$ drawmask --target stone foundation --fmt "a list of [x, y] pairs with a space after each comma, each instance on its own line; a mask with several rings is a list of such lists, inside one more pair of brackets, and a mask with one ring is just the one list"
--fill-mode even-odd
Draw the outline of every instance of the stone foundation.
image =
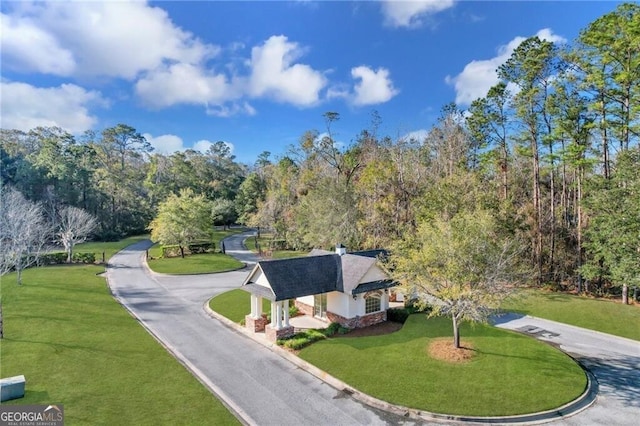
[[[365, 316], [357, 316], [353, 318], [346, 318], [331, 312], [327, 311], [327, 322], [331, 323], [334, 322], [338, 323], [345, 327], [353, 329], [354, 328], [361, 328], [383, 322], [387, 320], [387, 315], [386, 311], [382, 311], [364, 315]], [[302, 303], [296, 300], [295, 305], [302, 314], [310, 316], [313, 316], [313, 306]]]
[[265, 336], [268, 341], [276, 342], [278, 339], [282, 339], [290, 336], [294, 334], [294, 326], [284, 327], [279, 330], [274, 329], [270, 324], [265, 327]]
[[246, 328], [254, 332], [260, 332], [264, 331], [266, 326], [268, 323], [266, 316], [263, 313], [263, 316], [259, 318], [254, 318], [250, 315], [245, 315], [245, 324]]

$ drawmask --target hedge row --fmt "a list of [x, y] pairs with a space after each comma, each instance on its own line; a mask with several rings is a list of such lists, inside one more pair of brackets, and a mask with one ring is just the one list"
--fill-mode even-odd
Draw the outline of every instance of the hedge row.
[[[190, 244], [184, 247], [184, 255], [196, 254], [209, 253], [215, 251], [215, 243], [209, 242], [201, 242], [197, 243]], [[181, 251], [179, 245], [167, 245], [162, 247], [162, 257], [165, 258], [177, 257], [181, 256]]]
[[338, 323], [332, 323], [324, 330], [312, 329], [297, 333], [286, 339], [281, 339], [277, 341], [277, 344], [293, 350], [299, 350], [317, 341], [325, 339], [337, 333], [340, 334], [345, 334], [351, 330], [342, 326]]
[[[53, 252], [51, 253], [46, 253], [40, 256], [38, 260], [38, 266], [47, 266], [52, 265], [67, 264], [67, 253], [63, 252]], [[92, 264], [96, 262], [96, 253], [85, 253], [80, 252], [72, 254], [72, 263]]]

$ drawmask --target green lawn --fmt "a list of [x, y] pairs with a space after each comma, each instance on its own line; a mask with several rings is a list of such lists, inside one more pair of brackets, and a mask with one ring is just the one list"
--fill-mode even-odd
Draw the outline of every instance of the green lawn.
[[385, 336], [332, 338], [318, 342], [302, 350], [299, 356], [363, 392], [389, 402], [432, 412], [463, 415], [489, 416], [522, 414], [555, 408], [579, 396], [585, 389], [586, 377], [583, 371], [571, 358], [550, 346], [523, 335], [487, 326], [461, 327], [461, 339], [471, 341], [477, 352], [476, 357], [468, 363], [453, 364], [431, 358], [426, 351], [430, 339], [452, 336], [450, 319], [444, 318], [427, 319], [424, 314], [413, 314], [400, 331]]
[[105, 259], [107, 260], [119, 251], [132, 244], [149, 238], [149, 235], [140, 235], [126, 238], [122, 240], [113, 242], [88, 242], [76, 245], [74, 248], [74, 252], [87, 252], [96, 253], [96, 260], [101, 260], [101, 253], [105, 252]]
[[[179, 257], [171, 258], [162, 258], [162, 246], [157, 244], [149, 249], [149, 255], [148, 266], [154, 271], [159, 273], [174, 274], [194, 274], [224, 272], [242, 268], [244, 264], [230, 256], [216, 253], [189, 255], [184, 258]], [[215, 249], [220, 251], [221, 245], [221, 240], [229, 236], [246, 231], [246, 228], [235, 228], [228, 230], [215, 230], [212, 235], [212, 240], [215, 244]]]
[[[279, 259], [297, 257], [305, 256], [309, 253], [306, 251], [282, 250], [277, 250], [272, 252], [271, 259]], [[249, 237], [245, 239], [245, 244], [248, 249], [256, 253], [258, 252], [256, 245], [256, 237]], [[269, 242], [272, 238], [272, 236], [268, 234], [262, 234], [257, 240], [260, 245], [264, 249], [268, 246]]]
[[[240, 289], [235, 289], [223, 293], [211, 299], [208, 306], [214, 311], [234, 322], [238, 323], [245, 318], [245, 316], [251, 312], [250, 297], [250, 293]], [[264, 313], [270, 312], [270, 301], [266, 299], [262, 299]]]
[[104, 279], [96, 275], [105, 269], [97, 266], [59, 266], [29, 269], [23, 272], [23, 286], [16, 285], [13, 273], [1, 279], [5, 337], [0, 343], [0, 359], [3, 377], [24, 374], [26, 378], [26, 396], [10, 404], [64, 404], [67, 424], [141, 424], [145, 425], [168, 424], [239, 424], [234, 416], [199, 382], [160, 345], [111, 297]]
[[503, 306], [502, 310], [517, 312], [607, 333], [640, 341], [640, 305], [623, 305], [615, 301], [576, 296], [558, 293], [549, 293], [531, 290], [523, 293], [522, 297], [512, 300]]
[[242, 268], [244, 264], [230, 256], [219, 253], [210, 253], [206, 254], [189, 255], [184, 258], [179, 257], [171, 258], [156, 258], [148, 260], [149, 267], [154, 271], [159, 273], [174, 274], [186, 274], [213, 273], [234, 270]]

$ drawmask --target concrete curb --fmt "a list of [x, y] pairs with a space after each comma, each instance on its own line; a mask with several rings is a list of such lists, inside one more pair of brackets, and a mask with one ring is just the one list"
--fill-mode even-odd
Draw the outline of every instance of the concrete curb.
[[203, 305], [203, 310], [211, 317], [221, 322], [222, 324], [264, 346], [288, 361], [340, 391], [369, 406], [400, 416], [414, 420], [443, 423], [455, 422], [469, 424], [535, 425], [555, 421], [578, 414], [589, 407], [595, 402], [598, 391], [597, 381], [590, 371], [578, 362], [587, 376], [587, 385], [585, 391], [576, 399], [560, 407], [542, 412], [511, 416], [479, 417], [442, 414], [423, 411], [389, 403], [361, 392], [329, 374], [285, 350], [276, 344], [258, 339], [246, 329], [214, 311], [209, 306], [210, 299]]
[[[131, 316], [169, 353], [182, 365], [206, 388], [244, 425], [256, 425], [257, 423], [240, 407], [229, 397], [202, 372], [174, 347], [163, 340], [147, 325], [119, 295], [118, 291], [111, 287], [108, 268], [105, 272], [105, 276], [108, 288], [113, 298], [126, 309]], [[151, 270], [146, 263], [146, 255], [142, 254], [144, 268], [153, 275], [155, 273]]]

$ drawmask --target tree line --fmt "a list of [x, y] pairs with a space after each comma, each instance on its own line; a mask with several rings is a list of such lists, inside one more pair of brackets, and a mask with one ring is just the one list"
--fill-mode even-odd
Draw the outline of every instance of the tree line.
[[[380, 133], [381, 118], [374, 110], [370, 124], [346, 146], [338, 142], [339, 112], [325, 112], [323, 132], [308, 129], [286, 153], [275, 160], [265, 151], [252, 166], [238, 163], [224, 142], [217, 142], [205, 153], [192, 150], [166, 155], [156, 153], [136, 128], [122, 124], [76, 138], [60, 128], [37, 128], [30, 131], [2, 130], [0, 134], [1, 177], [3, 186], [14, 188], [28, 199], [42, 203], [44, 209], [57, 205], [76, 206], [97, 217], [96, 237], [106, 240], [147, 231], [160, 218], [159, 207], [178, 203], [179, 198], [198, 198], [198, 216], [217, 224], [239, 223], [268, 229], [289, 248], [327, 247], [340, 242], [352, 249], [390, 247], [402, 240], [408, 246], [424, 223], [451, 221], [459, 214], [489, 213], [500, 237], [521, 242], [520, 263], [531, 266], [533, 284], [574, 285], [580, 291], [602, 292], [640, 283], [640, 175], [640, 17], [638, 4], [624, 4], [585, 27], [575, 42], [559, 45], [535, 37], [525, 40], [498, 71], [499, 81], [483, 98], [475, 100], [465, 112], [453, 104], [443, 107], [440, 118], [423, 139], [392, 137]], [[201, 213], [204, 205], [212, 214]]]

